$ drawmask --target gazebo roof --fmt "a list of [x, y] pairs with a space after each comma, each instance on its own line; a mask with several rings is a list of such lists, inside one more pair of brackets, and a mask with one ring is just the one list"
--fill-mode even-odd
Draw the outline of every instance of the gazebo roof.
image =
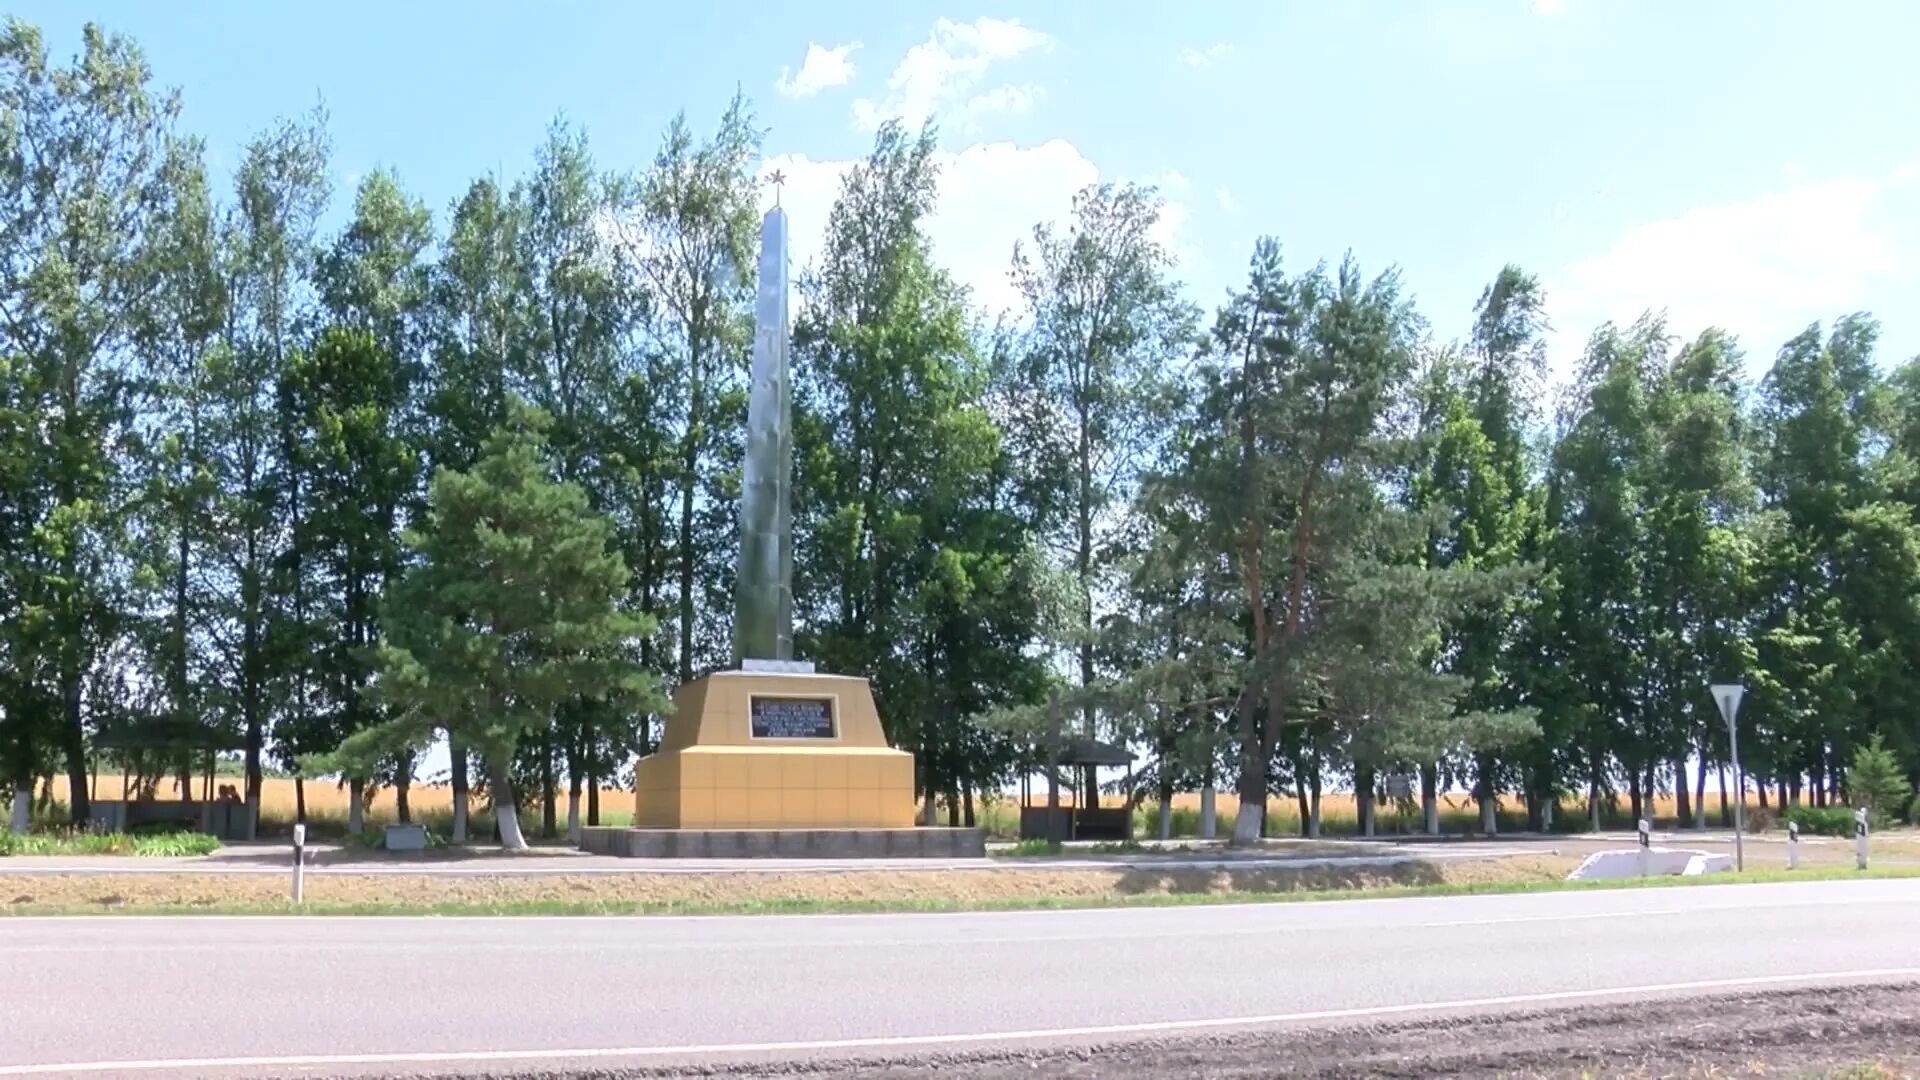
[[194, 721], [155, 718], [104, 729], [95, 734], [92, 741], [97, 748], [116, 750], [169, 750], [236, 751], [245, 749], [245, 740], [241, 735]]
[[1076, 737], [1062, 741], [1057, 762], [1062, 766], [1126, 767], [1133, 763], [1137, 756], [1128, 749], [1087, 737]]

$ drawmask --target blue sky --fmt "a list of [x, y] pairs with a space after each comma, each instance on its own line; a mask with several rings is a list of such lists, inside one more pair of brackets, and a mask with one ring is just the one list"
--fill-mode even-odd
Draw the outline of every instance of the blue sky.
[[324, 99], [333, 119], [337, 219], [358, 176], [388, 164], [440, 214], [477, 173], [521, 174], [549, 122], [562, 113], [586, 129], [605, 168], [643, 167], [675, 110], [708, 128], [739, 85], [768, 129], [768, 162], [786, 170], [799, 260], [811, 253], [841, 169], [867, 148], [875, 116], [933, 111], [942, 123], [946, 186], [932, 232], [940, 257], [990, 306], [1007, 301], [1004, 270], [1013, 242], [1038, 220], [1062, 215], [1074, 188], [1097, 178], [1157, 181], [1170, 202], [1164, 228], [1194, 299], [1211, 307], [1240, 276], [1256, 235], [1277, 235], [1296, 266], [1351, 250], [1369, 271], [1395, 263], [1441, 337], [1460, 335], [1477, 292], [1506, 260], [1521, 263], [1548, 283], [1561, 365], [1599, 321], [1661, 305], [1685, 334], [1717, 322], [1743, 335], [1757, 374], [1780, 340], [1807, 323], [1865, 307], [1886, 321], [1883, 361], [1920, 354], [1920, 71], [1909, 51], [1920, 35], [1920, 5], [1898, 0], [1817, 3], [1492, 0], [1356, 4], [1073, 2], [975, 7], [943, 3], [138, 3], [16, 3], [62, 56], [73, 53], [85, 17], [135, 36], [162, 82], [183, 89], [185, 126], [207, 138], [215, 171], [226, 173], [249, 134]]

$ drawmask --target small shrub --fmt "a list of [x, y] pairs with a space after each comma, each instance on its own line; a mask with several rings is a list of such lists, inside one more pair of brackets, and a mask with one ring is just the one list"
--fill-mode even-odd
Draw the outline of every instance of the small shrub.
[[1776, 817], [1775, 810], [1770, 807], [1750, 807], [1745, 810], [1744, 816], [1745, 826], [1748, 832], [1769, 832], [1776, 826]]
[[1829, 807], [1795, 806], [1787, 809], [1784, 816], [1787, 823], [1798, 825], [1802, 834], [1839, 837], [1851, 837], [1853, 830], [1853, 820], [1852, 811], [1845, 807]]

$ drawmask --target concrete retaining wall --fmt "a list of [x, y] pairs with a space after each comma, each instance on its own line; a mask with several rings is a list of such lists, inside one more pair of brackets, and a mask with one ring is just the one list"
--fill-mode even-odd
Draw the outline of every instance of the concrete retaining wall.
[[590, 827], [582, 829], [580, 847], [590, 853], [637, 858], [809, 858], [813, 859], [908, 858], [985, 858], [985, 835], [983, 829], [947, 828], [790, 830], [681, 830]]

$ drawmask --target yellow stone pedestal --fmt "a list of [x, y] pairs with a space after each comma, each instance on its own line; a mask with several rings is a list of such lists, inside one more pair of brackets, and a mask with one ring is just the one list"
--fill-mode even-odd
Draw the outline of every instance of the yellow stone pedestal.
[[677, 691], [661, 749], [636, 763], [636, 829], [807, 829], [912, 828], [914, 805], [913, 755], [888, 747], [866, 679], [845, 676], [729, 670], [686, 684]]

